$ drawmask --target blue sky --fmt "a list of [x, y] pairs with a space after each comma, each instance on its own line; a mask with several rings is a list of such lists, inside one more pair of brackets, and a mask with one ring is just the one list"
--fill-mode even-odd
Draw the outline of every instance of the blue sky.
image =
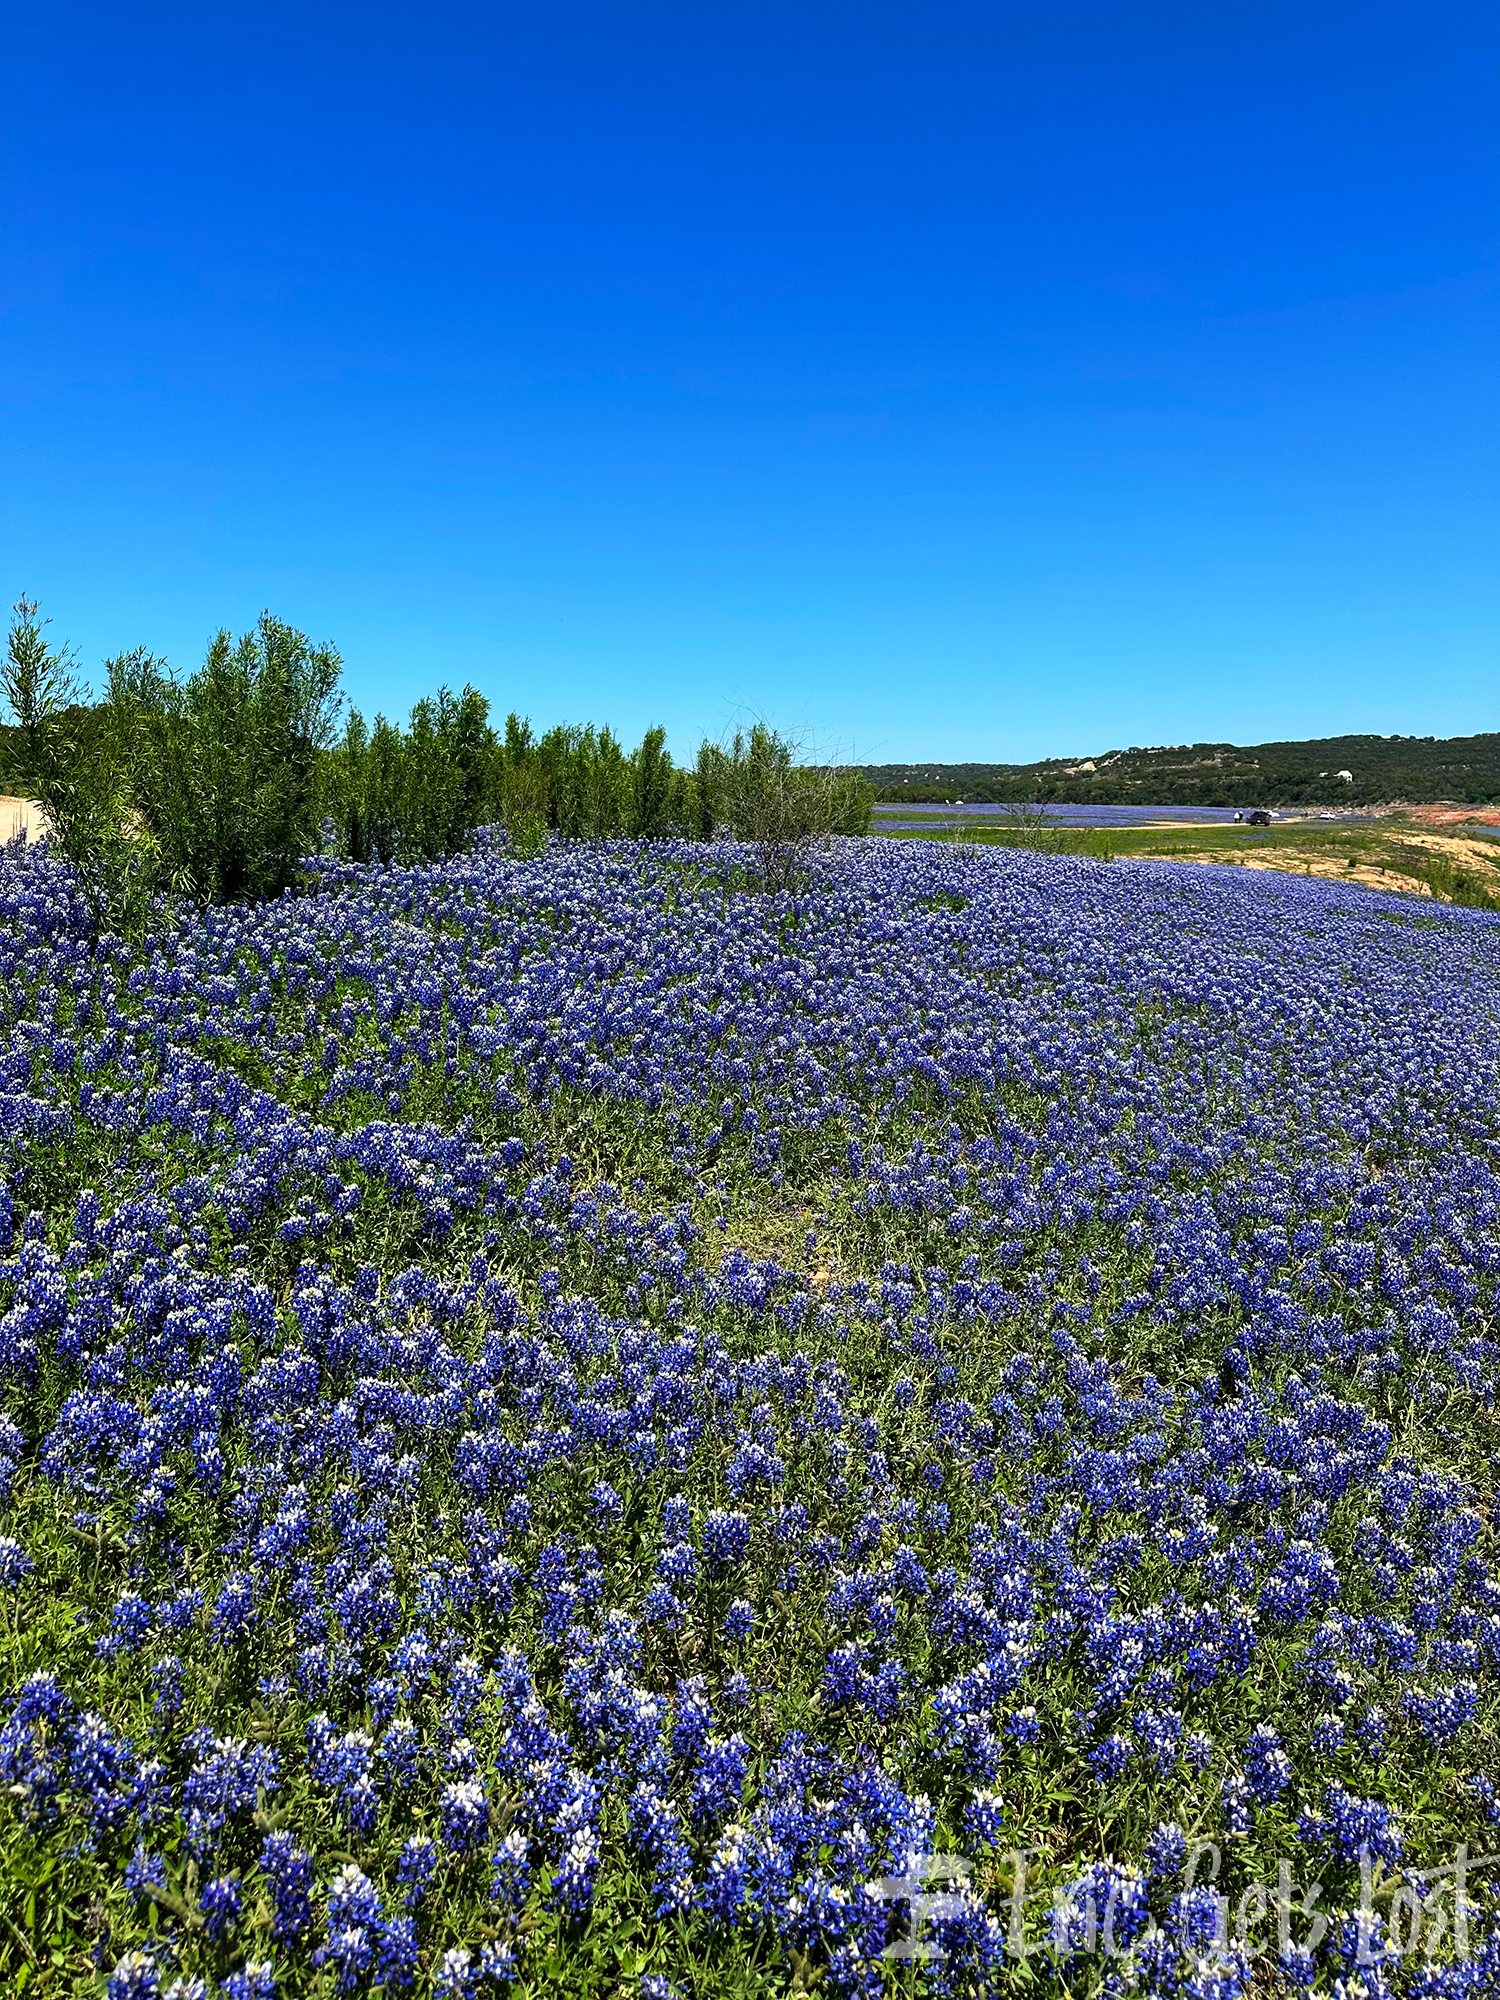
[[1440, 734], [1500, 727], [1499, 18], [1491, 5], [946, 6], [542, 8], [33, 8], [10, 22], [0, 108], [0, 584], [38, 597], [87, 665], [141, 642], [189, 668], [219, 625], [244, 628], [263, 605], [342, 648], [351, 696], [395, 714], [442, 679], [537, 719], [607, 720], [632, 738], [660, 719], [681, 749], [757, 711], [865, 758], [1007, 758], [1211, 737], [1251, 740], [1356, 729]]

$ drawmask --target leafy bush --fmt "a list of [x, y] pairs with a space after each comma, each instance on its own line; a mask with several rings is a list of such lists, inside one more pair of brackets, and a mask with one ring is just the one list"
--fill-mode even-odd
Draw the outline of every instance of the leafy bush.
[[352, 861], [432, 861], [460, 850], [472, 829], [488, 816], [496, 750], [486, 699], [470, 685], [458, 697], [445, 687], [414, 705], [406, 732], [378, 715], [371, 730], [356, 709], [348, 716], [343, 739], [326, 760], [324, 794], [342, 853]]
[[203, 900], [216, 903], [276, 896], [293, 883], [303, 856], [316, 844], [320, 756], [328, 743], [337, 707], [341, 658], [332, 646], [314, 647], [301, 632], [264, 613], [255, 630], [235, 642], [225, 630], [215, 637], [203, 667], [180, 684], [157, 658], [139, 649], [108, 662], [110, 732], [135, 817], [171, 877]]
[[862, 833], [869, 828], [873, 791], [857, 772], [797, 763], [795, 740], [761, 722], [747, 732], [737, 732], [729, 749], [708, 754], [707, 769], [717, 808], [732, 834], [756, 848], [762, 885], [769, 891], [786, 891], [804, 877], [812, 851], [836, 833]]
[[43, 807], [53, 837], [78, 879], [97, 925], [138, 932], [159, 873], [160, 850], [134, 817], [126, 774], [112, 754], [106, 732], [75, 726], [82, 704], [73, 655], [48, 644], [35, 602], [23, 598], [15, 605], [0, 689], [16, 721], [9, 753], [16, 782]]
[[1007, 844], [1026, 848], [1038, 852], [1063, 852], [1066, 846], [1066, 830], [1054, 816], [1048, 814], [1042, 805], [1026, 801], [1011, 803], [995, 823], [996, 830], [1004, 835]]

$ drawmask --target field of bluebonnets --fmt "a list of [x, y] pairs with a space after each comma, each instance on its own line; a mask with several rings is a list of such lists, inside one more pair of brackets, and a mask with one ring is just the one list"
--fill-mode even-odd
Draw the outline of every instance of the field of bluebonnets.
[[[1311, 880], [870, 841], [837, 845], [799, 895], [750, 894], [732, 848], [560, 844], [525, 862], [481, 835], [473, 853], [423, 868], [321, 866], [309, 893], [182, 918], [138, 947], [91, 933], [62, 864], [13, 852], [0, 865], [4, 1005], [0, 1206], [0, 1882], [5, 1992], [176, 1995], [917, 1993], [1497, 1992], [1492, 1870], [1473, 1865], [1461, 1907], [1451, 1865], [1500, 1847], [1500, 1565], [1494, 1521], [1500, 1191], [1500, 919]], [[974, 1863], [943, 1899], [914, 1909], [885, 1883], [933, 1851]], [[881, 1958], [915, 1928], [941, 1957]]]

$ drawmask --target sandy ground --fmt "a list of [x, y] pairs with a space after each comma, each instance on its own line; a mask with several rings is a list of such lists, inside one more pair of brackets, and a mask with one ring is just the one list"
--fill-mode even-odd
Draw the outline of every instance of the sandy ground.
[[7, 842], [24, 829], [30, 839], [40, 838], [47, 828], [45, 816], [33, 801], [0, 794], [0, 844]]
[[1405, 808], [1411, 819], [1423, 825], [1437, 826], [1460, 825], [1465, 823], [1500, 827], [1500, 807], [1427, 805]]
[[[1286, 872], [1354, 883], [1373, 888], [1431, 897], [1435, 893], [1429, 883], [1400, 869], [1362, 862], [1351, 868], [1334, 854], [1285, 846], [1237, 854], [1218, 851], [1183, 853], [1170, 858], [1178, 860], [1232, 865], [1273, 872]], [[1494, 844], [1481, 838], [1401, 828], [1393, 835], [1404, 844], [1444, 855], [1457, 862], [1493, 869], [1497, 858]], [[1496, 870], [1496, 884], [1500, 887], [1500, 870]], [[1466, 815], [1473, 824], [1474, 815]]]
[[1464, 838], [1460, 835], [1445, 836], [1407, 829], [1397, 836], [1407, 844], [1447, 854], [1456, 859], [1465, 859], [1493, 866], [1497, 858], [1496, 842], [1480, 838]]
[[1352, 868], [1327, 854], [1284, 847], [1260, 852], [1239, 854], [1220, 852], [1183, 853], [1169, 857], [1154, 856], [1141, 858], [1236, 866], [1262, 871], [1308, 875], [1386, 890], [1399, 890], [1431, 896], [1430, 885], [1412, 876], [1370, 865], [1358, 865]]

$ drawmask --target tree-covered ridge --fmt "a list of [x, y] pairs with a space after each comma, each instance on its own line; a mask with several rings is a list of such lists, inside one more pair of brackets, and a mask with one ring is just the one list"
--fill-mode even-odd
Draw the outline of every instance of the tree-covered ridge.
[[1489, 803], [1500, 799], [1500, 735], [1499, 731], [1454, 738], [1354, 735], [1243, 746], [1215, 743], [1129, 749], [1022, 764], [980, 763], [904, 763], [864, 766], [863, 771], [881, 799], [993, 801], [1029, 800], [1099, 804], [1322, 805], [1438, 801]]

